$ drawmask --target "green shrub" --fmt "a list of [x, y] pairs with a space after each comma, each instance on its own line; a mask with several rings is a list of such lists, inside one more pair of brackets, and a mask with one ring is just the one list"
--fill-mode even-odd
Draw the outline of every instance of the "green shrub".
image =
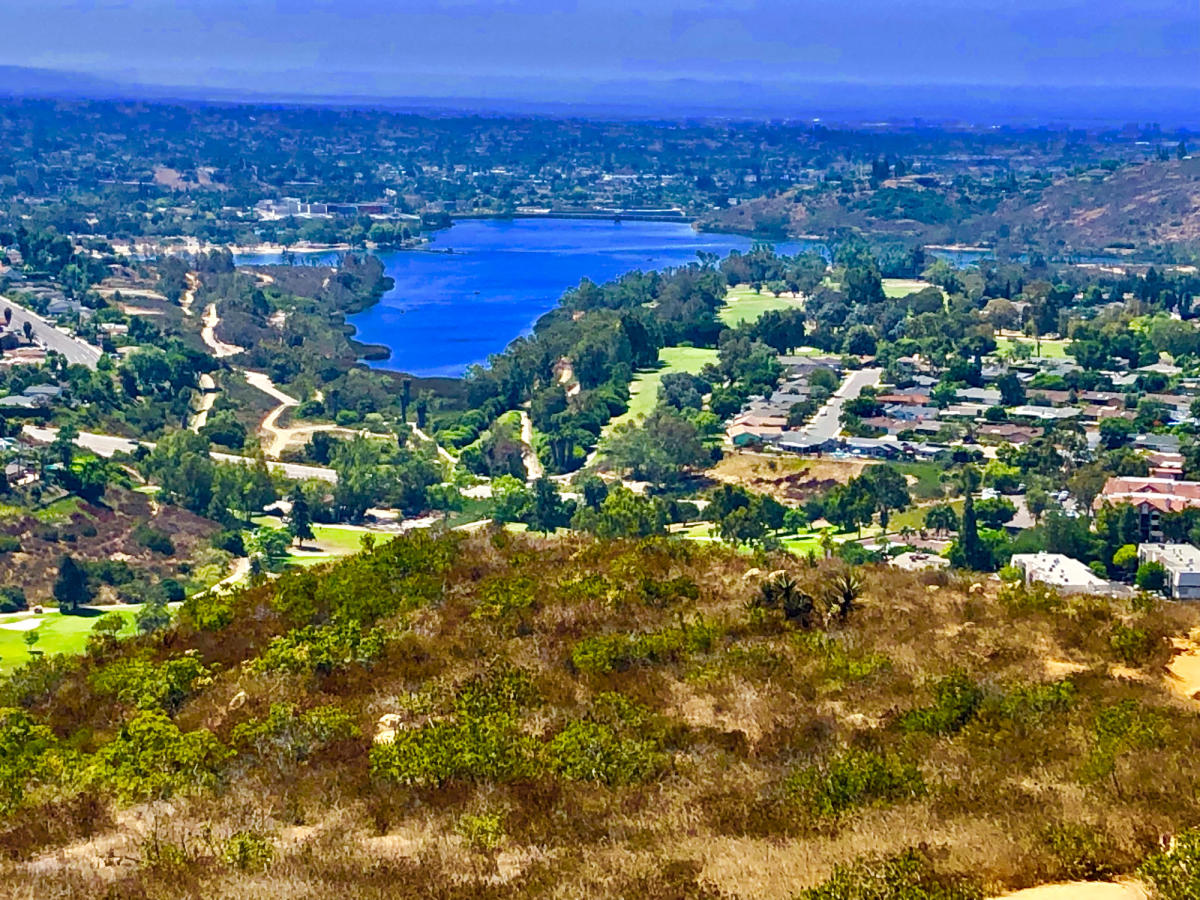
[[536, 702], [538, 698], [528, 674], [516, 667], [501, 665], [464, 683], [455, 694], [453, 714], [432, 720], [421, 728], [398, 730], [392, 741], [373, 745], [370, 756], [373, 775], [405, 784], [438, 786], [450, 781], [512, 781], [534, 777], [544, 769], [542, 745], [520, 730], [518, 716], [522, 709]]
[[180, 622], [198, 630], [211, 631], [220, 631], [233, 622], [234, 612], [232, 596], [208, 591], [195, 594], [185, 600], [179, 611]]
[[465, 814], [456, 822], [455, 830], [472, 849], [483, 852], [490, 852], [498, 849], [506, 836], [501, 815], [493, 813], [485, 813], [480, 815]]
[[0, 709], [0, 812], [6, 813], [16, 808], [24, 798], [29, 783], [45, 772], [41, 760], [57, 745], [52, 730], [38, 722], [22, 709]]
[[795, 895], [796, 900], [981, 900], [983, 893], [979, 885], [965, 878], [938, 875], [925, 856], [916, 850], [909, 850], [894, 857], [883, 859], [863, 859], [851, 864], [835, 866], [833, 875], [825, 882], [813, 888], [806, 889]]
[[87, 775], [92, 783], [112, 791], [126, 801], [167, 798], [176, 793], [213, 787], [231, 752], [208, 730], [182, 732], [163, 712], [149, 711], [141, 713], [122, 727], [116, 738], [101, 747], [92, 758]]
[[254, 665], [261, 672], [280, 671], [296, 674], [329, 674], [335, 670], [354, 664], [369, 665], [382, 655], [385, 641], [382, 629], [364, 630], [358, 622], [345, 621], [325, 626], [308, 626], [294, 630], [273, 639]]
[[1155, 647], [1156, 641], [1149, 633], [1144, 630], [1117, 623], [1113, 627], [1110, 637], [1110, 645], [1125, 664], [1132, 667], [1143, 665], [1151, 655]]
[[549, 752], [553, 769], [569, 779], [583, 781], [597, 781], [613, 786], [647, 780], [662, 770], [669, 759], [658, 741], [622, 732], [607, 723], [583, 720], [571, 723], [550, 742]]
[[272, 704], [266, 719], [249, 721], [236, 725], [231, 736], [231, 744], [240, 751], [250, 751], [263, 758], [272, 758], [279, 762], [300, 763], [322, 747], [330, 743], [359, 736], [359, 730], [345, 710], [335, 706], [322, 706], [301, 712], [289, 704]]
[[503, 619], [516, 612], [533, 607], [537, 586], [535, 580], [529, 576], [520, 575], [516, 576], [504, 576], [487, 579], [480, 586], [478, 603], [472, 615], [477, 618], [496, 619]]
[[1114, 874], [1114, 868], [1110, 860], [1113, 852], [1110, 841], [1104, 833], [1079, 823], [1058, 823], [1046, 827], [1041, 834], [1042, 842], [1060, 866], [1059, 878], [1072, 881], [1095, 880], [1107, 878]]
[[1176, 836], [1170, 848], [1149, 856], [1138, 870], [1138, 874], [1143, 880], [1152, 884], [1159, 900], [1200, 900], [1200, 829], [1191, 829]]
[[816, 818], [834, 818], [851, 809], [865, 805], [884, 804], [922, 796], [926, 785], [917, 767], [896, 757], [868, 751], [849, 749], [818, 764], [801, 768], [788, 777], [784, 785], [785, 793]]
[[275, 855], [274, 845], [268, 837], [252, 831], [242, 831], [235, 834], [225, 841], [222, 850], [222, 857], [227, 864], [243, 872], [253, 872], [260, 871], [270, 865]]
[[603, 674], [625, 670], [640, 664], [656, 664], [676, 661], [685, 655], [710, 652], [721, 635], [721, 627], [698, 618], [695, 622], [680, 628], [673, 628], [633, 635], [618, 634], [589, 636], [580, 641], [572, 650], [571, 661], [576, 670], [590, 674]]
[[884, 654], [873, 652], [857, 654], [851, 653], [844, 643], [823, 633], [814, 632], [797, 634], [794, 639], [796, 646], [807, 652], [817, 656], [821, 664], [821, 674], [826, 681], [836, 683], [863, 680], [878, 672], [890, 670], [892, 661]]
[[94, 690], [101, 695], [114, 697], [121, 703], [144, 710], [161, 710], [170, 714], [178, 710], [186, 699], [210, 681], [209, 671], [198, 658], [192, 655], [182, 655], [157, 664], [145, 657], [134, 657], [117, 660], [99, 669], [89, 677]]
[[140, 523], [133, 529], [133, 538], [140, 545], [152, 551], [167, 556], [174, 554], [175, 547], [170, 535], [145, 523]]
[[20, 552], [21, 548], [21, 541], [15, 536], [7, 534], [0, 534], [0, 553], [13, 553]]
[[933, 687], [934, 703], [929, 706], [912, 710], [901, 716], [900, 725], [904, 731], [940, 735], [953, 734], [960, 730], [973, 718], [984, 697], [983, 691], [962, 672], [956, 672], [937, 681]]

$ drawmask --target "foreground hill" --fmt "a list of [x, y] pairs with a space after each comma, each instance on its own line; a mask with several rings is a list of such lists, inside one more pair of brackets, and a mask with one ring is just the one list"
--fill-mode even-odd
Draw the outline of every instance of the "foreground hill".
[[[0, 683], [1, 893], [49, 897], [521, 897], [970, 898], [1045, 882], [1130, 873], [1160, 849], [1160, 840], [1200, 821], [1200, 781], [1193, 750], [1200, 733], [1195, 703], [1163, 686], [1168, 639], [1200, 621], [1192, 607], [1116, 603], [881, 569], [854, 570], [785, 556], [750, 559], [719, 547], [667, 541], [598, 542], [577, 538], [542, 540], [502, 533], [397, 539], [330, 567], [296, 572], [228, 597], [191, 598], [170, 631], [123, 643], [97, 636], [85, 658], [42, 660]], [[854, 868], [864, 853], [889, 859]]]

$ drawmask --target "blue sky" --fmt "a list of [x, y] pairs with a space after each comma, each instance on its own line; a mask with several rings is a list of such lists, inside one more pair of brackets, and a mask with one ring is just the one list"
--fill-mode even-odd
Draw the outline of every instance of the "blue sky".
[[1, 0], [8, 29], [5, 63], [78, 71], [162, 84], [246, 87], [248, 78], [267, 90], [416, 94], [440, 85], [449, 92], [494, 91], [516, 84], [542, 84], [548, 98], [559, 88], [584, 82], [686, 78], [757, 83], [806, 82], [909, 84], [1200, 86], [1200, 2], [1196, 0], [811, 0], [492, 0], [402, 0]]

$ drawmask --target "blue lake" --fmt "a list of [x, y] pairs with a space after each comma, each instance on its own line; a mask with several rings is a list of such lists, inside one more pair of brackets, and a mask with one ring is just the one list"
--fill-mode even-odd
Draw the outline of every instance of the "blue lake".
[[[454, 253], [405, 251], [378, 254], [396, 285], [372, 309], [349, 318], [360, 342], [389, 346], [392, 356], [372, 366], [403, 371], [419, 376], [455, 376], [503, 349], [517, 336], [528, 333], [538, 318], [555, 307], [561, 294], [585, 277], [601, 283], [633, 270], [653, 270], [695, 262], [698, 250], [724, 255], [733, 250], [749, 251], [753, 241], [743, 236], [695, 232], [688, 224], [539, 218], [510, 220], [464, 220], [435, 236], [432, 246], [438, 250], [452, 249]], [[775, 244], [779, 253], [794, 254], [818, 245], [791, 241]], [[277, 256], [239, 256], [239, 264], [268, 264], [280, 262]]]

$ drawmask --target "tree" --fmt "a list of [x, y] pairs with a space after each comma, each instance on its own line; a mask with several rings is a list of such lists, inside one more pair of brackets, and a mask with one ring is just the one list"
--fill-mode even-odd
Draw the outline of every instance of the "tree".
[[973, 492], [977, 484], [977, 475], [973, 466], [965, 466], [962, 475], [964, 499], [964, 507], [961, 522], [959, 541], [963, 565], [967, 568], [983, 571], [991, 569], [991, 561], [986, 548], [979, 539]]
[[93, 593], [84, 570], [68, 555], [62, 555], [52, 593], [62, 613], [74, 613], [81, 607], [87, 605], [93, 599]]
[[975, 512], [979, 522], [989, 528], [999, 528], [1012, 519], [1016, 513], [1016, 507], [1010, 500], [1001, 497], [986, 499], [982, 499], [975, 504]]
[[142, 634], [150, 634], [164, 629], [170, 624], [170, 615], [165, 598], [161, 596], [156, 596], [147, 600], [135, 614], [134, 618], [137, 629]]
[[524, 519], [531, 505], [533, 498], [525, 483], [511, 475], [501, 475], [492, 481], [492, 497], [494, 505], [494, 518], [499, 522], [518, 522]]
[[1111, 417], [1102, 419], [1099, 424], [1099, 433], [1102, 446], [1107, 450], [1115, 450], [1128, 444], [1137, 432], [1137, 428], [1134, 423], [1122, 418]]
[[1138, 588], [1148, 591], [1162, 592], [1166, 585], [1167, 580], [1165, 567], [1160, 563], [1155, 561], [1147, 561], [1138, 567], [1135, 578], [1135, 582]]
[[292, 505], [288, 528], [292, 538], [302, 547], [305, 540], [312, 540], [315, 536], [311, 524], [311, 513], [309, 505], [301, 487], [298, 485], [291, 499]]
[[266, 571], [277, 571], [286, 557], [293, 535], [286, 529], [280, 528], [260, 527], [251, 532], [246, 542], [247, 550], [252, 560], [257, 559]]
[[530, 529], [548, 534], [569, 522], [570, 514], [555, 484], [549, 478], [543, 477], [534, 481], [532, 497], [526, 519]]
[[1027, 491], [1025, 496], [1026, 506], [1031, 516], [1036, 522], [1040, 521], [1043, 515], [1052, 505], [1051, 497], [1047, 491], [1037, 486], [1031, 486]]
[[1138, 559], [1138, 550], [1136, 544], [1124, 544], [1112, 556], [1112, 564], [1119, 569], [1128, 577], [1134, 575], [1139, 566]]
[[630, 472], [633, 478], [661, 486], [682, 480], [686, 469], [703, 466], [711, 461], [712, 455], [704, 446], [698, 429], [695, 424], [672, 410], [660, 406], [653, 411], [640, 428], [632, 423], [617, 427], [609, 446], [609, 456], [613, 464]]
[[651, 498], [638, 495], [624, 485], [615, 485], [609, 492], [598, 511], [584, 507], [579, 510], [572, 521], [572, 527], [578, 530], [590, 532], [601, 538], [642, 537], [666, 533], [666, 516], [662, 505]]
[[906, 479], [900, 471], [889, 465], [867, 467], [859, 477], [864, 488], [873, 499], [875, 509], [878, 513], [881, 527], [886, 531], [889, 523], [891, 510], [900, 511], [911, 505], [911, 498]]
[[929, 508], [925, 514], [924, 523], [926, 528], [938, 534], [944, 534], [957, 531], [959, 527], [959, 517], [951, 505], [947, 504], [938, 504]]

